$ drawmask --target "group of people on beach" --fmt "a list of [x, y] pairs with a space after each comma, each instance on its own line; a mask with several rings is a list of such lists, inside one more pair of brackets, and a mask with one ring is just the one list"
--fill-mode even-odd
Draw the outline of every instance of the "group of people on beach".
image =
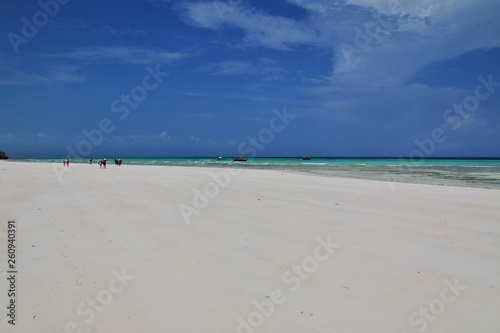
[[[104, 169], [106, 169], [106, 162], [107, 164], [106, 158], [100, 158], [99, 161], [99, 165], [101, 170], [104, 166]], [[122, 162], [122, 159], [115, 159], [115, 165], [120, 166], [121, 166]], [[63, 161], [64, 166], [69, 166], [69, 159], [65, 159], [67, 160]], [[91, 157], [89, 160], [89, 164], [92, 165], [93, 160]]]
[[[103, 158], [99, 159], [99, 164], [100, 168], [102, 168], [106, 169], [106, 165], [107, 163], [106, 158], [102, 159]], [[117, 166], [121, 166], [122, 160], [123, 159], [114, 159], [115, 165]], [[90, 164], [92, 164], [92, 159], [89, 160]]]
[[101, 170], [102, 168], [103, 166], [105, 170], [106, 168], [106, 162], [107, 164], [106, 158], [102, 159], [99, 159], [99, 165]]

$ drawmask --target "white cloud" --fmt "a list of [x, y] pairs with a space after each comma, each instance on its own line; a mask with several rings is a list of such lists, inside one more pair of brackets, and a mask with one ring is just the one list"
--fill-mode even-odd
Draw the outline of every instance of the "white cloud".
[[0, 134], [0, 139], [2, 142], [9, 143], [23, 144], [36, 142], [38, 144], [44, 144], [53, 143], [57, 141], [56, 137], [39, 132], [35, 133], [31, 132], [18, 132], [14, 134], [8, 133]]
[[131, 134], [129, 138], [136, 142], [140, 142], [159, 143], [170, 143], [172, 139], [170, 135], [169, 135], [167, 131], [164, 131], [160, 133], [144, 134]]
[[115, 36], [129, 36], [138, 37], [136, 36], [143, 37], [148, 37], [147, 33], [141, 30], [136, 30], [128, 28], [118, 28], [107, 25], [102, 27], [101, 26], [101, 31], [108, 33]]
[[274, 64], [271, 66], [263, 64], [262, 61], [259, 63], [246, 62], [244, 61], [226, 60], [228, 61], [223, 61], [206, 65], [201, 68], [201, 70], [210, 72], [214, 75], [228, 76], [239, 75], [253, 75], [268, 76], [263, 79], [272, 77], [275, 78], [276, 76], [281, 77], [281, 75], [287, 72], [286, 70]]
[[236, 28], [242, 30], [245, 35], [243, 42], [243, 46], [248, 47], [258, 47], [262, 46], [279, 50], [291, 50], [294, 46], [306, 44], [314, 44], [318, 39], [316, 31], [304, 23], [289, 18], [278, 16], [273, 16], [265, 12], [246, 6], [242, 3], [235, 5], [224, 3], [220, 1], [211, 1], [209, 2], [186, 2], [181, 5], [185, 20], [190, 24], [209, 29], [220, 29], [226, 26]]
[[187, 54], [178, 52], [170, 52], [159, 49], [147, 49], [124, 46], [109, 46], [105, 47], [88, 47], [80, 48], [70, 52], [60, 54], [48, 55], [51, 57], [80, 60], [92, 62], [117, 62], [136, 65], [140, 65], [158, 63], [170, 63], [179, 60], [188, 56]]
[[0, 79], [0, 85], [3, 86], [13, 86], [24, 85], [32, 83], [32, 81], [30, 80], [26, 80], [17, 78], [15, 79]]
[[470, 115], [469, 117], [465, 119], [457, 129], [457, 131], [464, 132], [474, 131], [478, 129], [484, 129], [489, 127], [490, 126], [490, 122], [486, 119], [475, 115]]
[[220, 28], [223, 22], [223, 17], [217, 12], [213, 2], [190, 3], [188, 2], [182, 4], [181, 7], [185, 10], [185, 14], [184, 18], [190, 23], [197, 26], [205, 28], [214, 29]]
[[0, 68], [0, 73], [1, 71], [4, 78], [0, 79], [0, 86], [12, 86], [27, 85], [44, 83], [48, 83], [51, 81], [46, 77], [42, 76], [28, 73], [9, 68]]
[[45, 84], [81, 82], [85, 80], [85, 76], [76, 73], [78, 66], [75, 66], [62, 64], [50, 67], [42, 74], [33, 74], [13, 69], [3, 69], [3, 76], [6, 78], [0, 79], [0, 86], [10, 86], [33, 85]]
[[471, 1], [461, 0], [424, 0], [420, 1], [400, 0], [345, 0], [341, 1], [319, 0], [286, 0], [289, 2], [307, 9], [310, 15], [308, 25], [321, 33], [322, 43], [319, 47], [329, 48], [334, 54], [332, 61], [333, 72], [329, 83], [338, 87], [360, 88], [400, 86], [418, 69], [431, 64], [436, 61], [451, 59], [474, 49], [496, 47], [500, 47], [500, 36], [494, 31], [500, 31], [500, 7], [496, 1], [486, 0]]
[[60, 64], [62, 65], [57, 65], [53, 67], [53, 71], [50, 76], [52, 80], [60, 82], [81, 82], [85, 80], [85, 76], [75, 72], [79, 69], [79, 66], [70, 65], [64, 64]]

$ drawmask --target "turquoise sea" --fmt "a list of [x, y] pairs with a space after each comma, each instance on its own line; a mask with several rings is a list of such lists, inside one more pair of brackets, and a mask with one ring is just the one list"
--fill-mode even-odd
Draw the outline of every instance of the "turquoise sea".
[[[289, 158], [250, 158], [245, 162], [233, 162], [232, 157], [228, 157], [223, 161], [219, 161], [215, 158], [123, 158], [122, 168], [128, 165], [151, 165], [213, 167], [228, 167], [283, 170], [298, 172], [311, 173], [327, 176], [359, 178], [381, 180], [389, 182], [399, 182], [444, 185], [463, 186], [500, 189], [500, 159], [459, 159], [439, 158], [420, 160], [412, 160], [400, 158], [313, 158], [309, 160], [303, 160], [299, 157]], [[50, 162], [63, 163], [63, 159], [23, 159], [19, 161], [38, 162]], [[87, 158], [72, 159], [70, 163], [89, 163]], [[108, 159], [108, 167], [114, 167], [114, 157]], [[92, 159], [96, 165], [99, 158]]]

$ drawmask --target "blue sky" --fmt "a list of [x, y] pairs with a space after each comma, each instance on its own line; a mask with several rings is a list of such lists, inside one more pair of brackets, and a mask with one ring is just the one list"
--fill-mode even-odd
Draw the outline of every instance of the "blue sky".
[[[81, 157], [178, 156], [234, 156], [242, 153], [242, 147], [251, 147], [249, 136], [257, 139], [256, 156], [385, 156], [440, 157], [463, 156], [500, 157], [500, 1], [426, 0], [418, 1], [390, 0], [319, 0], [143, 1], [121, 0], [97, 1], [57, 0], [28, 1], [4, 0], [0, 5], [0, 146], [10, 157], [65, 157], [70, 150]], [[294, 115], [276, 131], [270, 131], [270, 123], [278, 112]]]

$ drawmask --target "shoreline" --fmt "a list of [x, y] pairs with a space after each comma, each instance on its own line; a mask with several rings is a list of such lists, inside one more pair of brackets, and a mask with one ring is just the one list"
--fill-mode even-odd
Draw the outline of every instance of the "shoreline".
[[[293, 173], [301, 175], [311, 175], [329, 178], [354, 179], [377, 181], [392, 184], [414, 184], [423, 185], [446, 186], [464, 188], [473, 188], [493, 190], [500, 190], [500, 183], [474, 183], [462, 181], [452, 180], [444, 178], [430, 178], [422, 179], [409, 173], [403, 174], [394, 173], [378, 174], [368, 174], [360, 172], [356, 173], [349, 173], [341, 171], [331, 170], [303, 170], [277, 166], [272, 166], [246, 165], [238, 164], [234, 166], [228, 165], [205, 165], [199, 166], [195, 165], [141, 164], [128, 164], [124, 163], [122, 167], [141, 166], [146, 166], [190, 168], [203, 168], [219, 170], [229, 169], [240, 170], [255, 170], [285, 172]], [[11, 163], [28, 163], [51, 164], [58, 167], [60, 163], [16, 160], [9, 159], [3, 161]], [[87, 163], [78, 162], [70, 164], [71, 166], [78, 165], [76, 166], [90, 165]], [[108, 161], [108, 168], [117, 167]], [[400, 166], [403, 168], [408, 168], [408, 166]], [[395, 171], [390, 168], [387, 171]], [[92, 163], [97, 165], [97, 162]]]

